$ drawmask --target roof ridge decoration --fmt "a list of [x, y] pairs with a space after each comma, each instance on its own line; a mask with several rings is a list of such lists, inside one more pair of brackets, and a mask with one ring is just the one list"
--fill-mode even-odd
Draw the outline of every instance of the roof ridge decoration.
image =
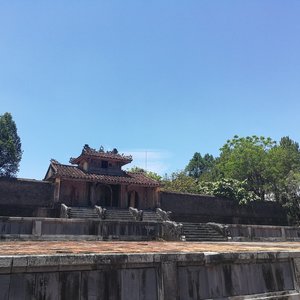
[[50, 158], [50, 163], [56, 164], [60, 164], [60, 162], [52, 158], [51, 160]]
[[74, 164], [78, 164], [79, 159], [85, 156], [90, 156], [98, 158], [111, 159], [115, 159], [126, 163], [130, 163], [132, 160], [132, 156], [130, 155], [125, 155], [123, 152], [121, 155], [115, 147], [112, 151], [104, 151], [104, 147], [102, 146], [97, 150], [93, 148], [92, 148], [87, 144], [85, 144], [79, 157], [75, 158], [71, 157], [70, 159], [70, 163]]

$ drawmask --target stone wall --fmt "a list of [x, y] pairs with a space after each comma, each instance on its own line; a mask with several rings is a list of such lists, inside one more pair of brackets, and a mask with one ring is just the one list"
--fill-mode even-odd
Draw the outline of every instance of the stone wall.
[[42, 207], [51, 206], [53, 202], [54, 190], [54, 185], [48, 182], [36, 180], [23, 179], [13, 178], [9, 179], [5, 178], [0, 178], [0, 205], [9, 205], [32, 206], [38, 206]]
[[5, 216], [55, 216], [55, 210], [52, 209], [53, 204], [54, 190], [54, 185], [51, 183], [42, 181], [34, 180], [12, 178], [10, 179], [4, 178], [0, 178], [0, 215]]
[[224, 299], [237, 296], [233, 299], [299, 299], [299, 253], [262, 253], [205, 253], [171, 254], [154, 253], [144, 254], [81, 254], [77, 255], [67, 254], [61, 254], [42, 256], [0, 256], [0, 277], [1, 299], [11, 300], [16, 299], [73, 299], [147, 300], [175, 300]]
[[[172, 216], [173, 220], [181, 222], [187, 221], [192, 222], [214, 222], [232, 224], [252, 224], [285, 225], [287, 224], [285, 212], [277, 203], [269, 202], [254, 202], [246, 206], [239, 206], [231, 200], [208, 196], [175, 193], [159, 192], [159, 204], [163, 210], [172, 211]], [[51, 217], [57, 217], [57, 211], [54, 207], [54, 184], [42, 181], [21, 179], [6, 179], [0, 178], [0, 215], [5, 216], [17, 216], [28, 217], [32, 216]], [[63, 182], [61, 188], [61, 201], [71, 206], [85, 206], [89, 205], [87, 188], [85, 183], [75, 182], [77, 183]], [[128, 204], [126, 200], [128, 195], [128, 191], [132, 190], [136, 190], [139, 195], [139, 208], [144, 209], [151, 208], [157, 205], [156, 193], [154, 189], [133, 186], [128, 190], [123, 188], [120, 194], [125, 200], [120, 204], [125, 208]]]
[[162, 223], [154, 222], [122, 221], [109, 221], [93, 219], [72, 219], [50, 218], [35, 218], [5, 217], [0, 217], [0, 239], [29, 239], [33, 240], [70, 239], [77, 239], [114, 240], [155, 240], [163, 235], [163, 227]]
[[176, 221], [181, 222], [214, 222], [232, 224], [254, 224], [283, 225], [287, 224], [286, 214], [283, 208], [278, 204], [274, 202], [253, 202], [245, 206], [240, 206], [231, 200], [210, 196], [164, 192], [160, 192], [159, 196], [160, 200], [160, 205], [163, 210], [172, 212], [171, 218]]
[[300, 227], [282, 226], [270, 226], [252, 225], [230, 224], [226, 226], [228, 231], [229, 235], [233, 241], [300, 241]]

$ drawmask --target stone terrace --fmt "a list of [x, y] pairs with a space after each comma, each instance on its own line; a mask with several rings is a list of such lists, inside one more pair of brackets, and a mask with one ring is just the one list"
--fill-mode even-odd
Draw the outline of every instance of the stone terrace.
[[255, 243], [237, 242], [236, 243], [228, 242], [195, 242], [191, 243], [185, 242], [118, 242], [88, 241], [4, 241], [0, 243], [0, 256], [22, 255], [37, 255], [82, 254], [115, 254], [157, 253], [161, 254], [168, 253], [197, 253], [201, 252], [212, 253], [227, 253], [250, 252], [300, 252], [300, 243], [296, 242], [281, 242], [263, 243], [259, 242]]

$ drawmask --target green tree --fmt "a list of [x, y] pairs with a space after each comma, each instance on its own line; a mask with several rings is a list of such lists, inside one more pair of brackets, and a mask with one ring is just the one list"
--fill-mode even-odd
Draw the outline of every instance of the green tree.
[[163, 181], [163, 190], [175, 192], [190, 193], [197, 193], [198, 191], [198, 185], [197, 187], [198, 180], [192, 177], [187, 175], [186, 172], [182, 171], [180, 172], [175, 172], [169, 177], [171, 178], [165, 178]]
[[189, 176], [196, 178], [198, 178], [201, 174], [203, 172], [204, 166], [204, 162], [202, 157], [200, 153], [199, 152], [195, 152], [192, 158], [189, 162], [185, 169]]
[[249, 190], [252, 191], [264, 201], [269, 182], [266, 174], [268, 152], [273, 148], [276, 143], [271, 138], [267, 138], [254, 136], [242, 137], [234, 136], [234, 138], [230, 140], [220, 149], [221, 151], [220, 157], [217, 164], [218, 169], [221, 177], [228, 178], [232, 178], [240, 181], [244, 181], [246, 180]]
[[128, 170], [129, 172], [138, 173], [142, 173], [148, 177], [155, 180], [160, 182], [162, 180], [162, 176], [161, 176], [155, 172], [149, 171], [147, 171], [142, 168], [135, 166], [133, 167]]
[[269, 151], [267, 159], [266, 174], [269, 181], [269, 192], [273, 195], [275, 200], [281, 203], [282, 193], [286, 190], [287, 180], [291, 173], [300, 173], [300, 156], [299, 145], [288, 137], [283, 137], [280, 141], [278, 145], [276, 145]]
[[287, 209], [289, 220], [289, 224], [296, 225], [300, 226], [299, 225], [300, 221], [300, 173], [292, 172], [290, 172], [285, 181], [285, 185], [283, 190], [281, 192], [281, 204]]
[[17, 133], [16, 123], [14, 122], [10, 113], [4, 113], [0, 118], [0, 176], [12, 177], [16, 175], [19, 169], [19, 164], [22, 156], [21, 143], [20, 139]]
[[213, 156], [207, 153], [202, 157], [200, 153], [199, 152], [195, 152], [192, 158], [189, 162], [185, 169], [188, 175], [195, 178], [199, 178], [200, 177], [207, 172], [208, 172], [213, 168], [215, 160]]
[[254, 136], [242, 138], [236, 136], [230, 140], [221, 148], [220, 158], [217, 161], [216, 165], [219, 172], [219, 178], [232, 178], [241, 181], [247, 181], [248, 191], [252, 191], [263, 200], [267, 197], [274, 200], [281, 202], [282, 194], [286, 189], [287, 184], [286, 180], [291, 172], [300, 173], [300, 157], [299, 144], [288, 137], [283, 137], [278, 144], [270, 138], [260, 137]]
[[289, 136], [284, 136], [286, 137], [282, 137], [279, 144], [280, 144], [281, 147], [286, 148], [292, 149], [297, 152], [299, 152], [299, 143], [296, 142], [292, 140]]
[[250, 203], [248, 202], [259, 200], [259, 197], [252, 192], [247, 189], [247, 185], [246, 181], [240, 181], [233, 179], [229, 178], [225, 178], [214, 182], [200, 182], [198, 188], [198, 193], [202, 194], [213, 195], [218, 197], [222, 197], [230, 199], [239, 203], [240, 205]]

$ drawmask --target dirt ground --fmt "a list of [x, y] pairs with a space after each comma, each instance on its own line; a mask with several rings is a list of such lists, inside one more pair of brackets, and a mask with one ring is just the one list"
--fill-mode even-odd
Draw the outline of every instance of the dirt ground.
[[13, 255], [40, 255], [49, 254], [53, 255], [58, 254], [85, 254], [89, 253], [94, 254], [132, 253], [178, 253], [211, 252], [240, 252], [293, 251], [300, 251], [300, 242], [253, 242], [249, 243], [243, 242], [162, 242], [119, 242], [115, 241], [111, 242], [97, 241], [2, 241], [0, 244], [0, 256]]

